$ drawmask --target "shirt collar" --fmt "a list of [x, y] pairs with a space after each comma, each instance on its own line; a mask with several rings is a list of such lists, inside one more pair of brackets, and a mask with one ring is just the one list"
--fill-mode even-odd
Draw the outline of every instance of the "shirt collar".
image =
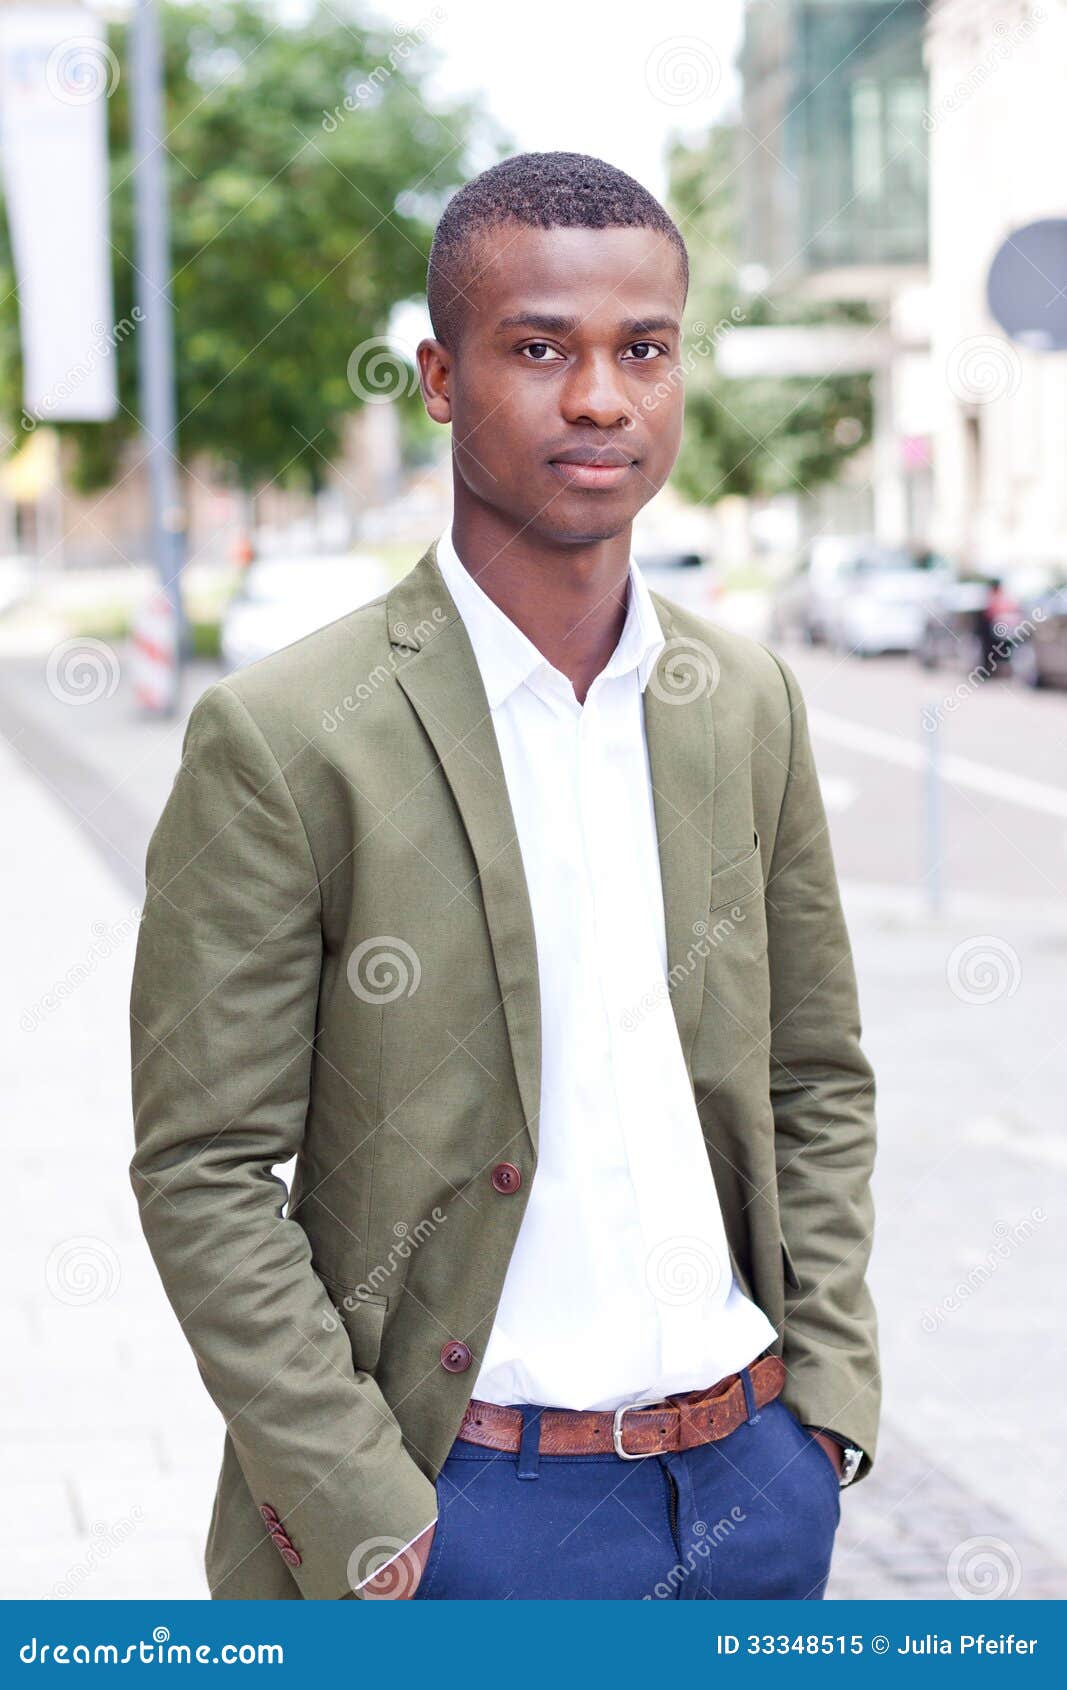
[[[459, 560], [449, 527], [437, 540], [436, 562], [462, 619], [476, 657], [490, 708], [495, 710], [516, 689], [540, 670], [557, 672], [541, 652], [487, 594]], [[627, 612], [621, 635], [603, 673], [614, 677], [636, 669], [643, 692], [653, 667], [666, 642], [650, 592], [631, 555], [628, 582]]]

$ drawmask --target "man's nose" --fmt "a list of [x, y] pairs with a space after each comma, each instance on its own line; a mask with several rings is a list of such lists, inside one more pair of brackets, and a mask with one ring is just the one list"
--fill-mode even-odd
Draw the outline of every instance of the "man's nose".
[[600, 428], [628, 427], [633, 423], [632, 408], [627, 396], [621, 372], [613, 357], [578, 359], [564, 386], [561, 401], [562, 416], [569, 422], [588, 422]]

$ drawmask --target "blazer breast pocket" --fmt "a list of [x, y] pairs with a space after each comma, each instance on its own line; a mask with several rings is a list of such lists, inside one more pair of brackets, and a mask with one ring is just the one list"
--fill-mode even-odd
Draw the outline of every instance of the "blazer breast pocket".
[[740, 905], [764, 889], [759, 837], [754, 831], [750, 842], [736, 847], [717, 848], [713, 853], [710, 911], [715, 911], [730, 905]]

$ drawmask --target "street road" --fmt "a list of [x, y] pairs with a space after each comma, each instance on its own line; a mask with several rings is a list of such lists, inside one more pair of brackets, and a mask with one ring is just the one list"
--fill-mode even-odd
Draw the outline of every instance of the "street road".
[[[958, 675], [924, 676], [905, 660], [848, 661], [794, 647], [786, 651], [806, 693], [856, 955], [867, 1048], [878, 1076], [880, 1144], [875, 1187], [878, 1220], [871, 1275], [882, 1330], [886, 1414], [876, 1472], [846, 1496], [831, 1595], [953, 1595], [965, 1568], [992, 1566], [1003, 1595], [1067, 1595], [1067, 1557], [1059, 1546], [1066, 1488], [1058, 1455], [1066, 1377], [1058, 1307], [1067, 1201], [1065, 962], [1067, 958], [1067, 694], [1032, 695], [1000, 682], [970, 690], [949, 710]], [[122, 650], [95, 700], [79, 703], [49, 676], [47, 655], [7, 660], [0, 669], [0, 722], [13, 825], [4, 836], [6, 906], [20, 968], [7, 971], [7, 1040], [1, 1077], [17, 1123], [9, 1158], [20, 1201], [12, 1222], [19, 1294], [11, 1317], [29, 1358], [0, 1415], [0, 1431], [20, 1473], [51, 1469], [45, 1507], [37, 1482], [14, 1485], [14, 1536], [26, 1546], [7, 1594], [39, 1595], [72, 1578], [83, 1595], [201, 1595], [200, 1546], [222, 1435], [141, 1242], [125, 1171], [130, 1148], [125, 1012], [146, 841], [177, 767], [183, 723], [141, 723], [134, 713]], [[929, 864], [923, 857], [925, 711], [942, 709], [943, 909], [927, 908]], [[86, 1301], [63, 1267], [70, 1252], [104, 1278], [106, 1294]], [[203, 665], [188, 675], [185, 708], [217, 672]]]

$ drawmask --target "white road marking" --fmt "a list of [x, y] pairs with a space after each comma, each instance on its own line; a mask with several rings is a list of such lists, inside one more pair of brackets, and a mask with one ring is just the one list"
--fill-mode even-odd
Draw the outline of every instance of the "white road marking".
[[[954, 754], [944, 754], [941, 759], [941, 772], [946, 781], [1006, 802], [1062, 819], [1067, 819], [1067, 790]], [[812, 709], [808, 716], [814, 736], [849, 749], [862, 752], [898, 766], [920, 771], [927, 768], [927, 750], [919, 737], [912, 738], [863, 725], [827, 712]]]
[[1023, 1131], [1013, 1131], [1000, 1119], [990, 1116], [974, 1117], [964, 1126], [963, 1135], [967, 1142], [982, 1148], [993, 1148], [1021, 1158], [1057, 1168], [1067, 1168], [1067, 1147], [1046, 1136], [1036, 1137]]

